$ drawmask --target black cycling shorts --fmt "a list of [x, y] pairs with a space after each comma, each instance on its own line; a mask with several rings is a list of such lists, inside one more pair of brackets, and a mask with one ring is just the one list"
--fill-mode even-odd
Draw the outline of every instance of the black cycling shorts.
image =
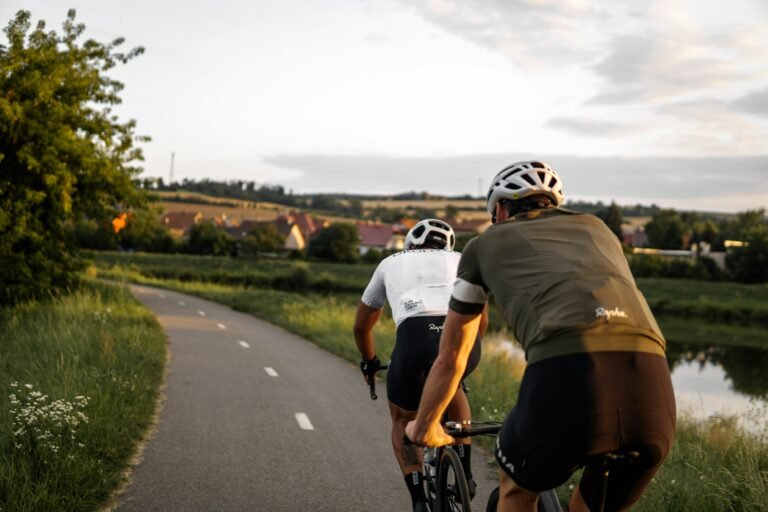
[[[418, 316], [405, 319], [397, 328], [395, 347], [391, 355], [387, 378], [387, 388], [388, 400], [397, 406], [408, 411], [417, 411], [425, 381], [431, 367], [438, 354], [439, 343], [445, 316]], [[478, 337], [468, 359], [463, 379], [475, 369], [480, 359], [481, 351], [481, 344]]]
[[517, 403], [505, 420], [497, 441], [496, 456], [498, 463], [517, 484], [530, 491], [539, 492], [562, 485], [576, 469], [587, 465], [578, 487], [589, 506], [601, 481], [597, 469], [588, 466], [594, 455], [616, 450], [639, 451], [640, 457], [637, 461], [612, 469], [609, 477], [606, 510], [621, 510], [630, 506], [638, 500], [669, 452], [674, 436], [676, 413], [675, 400], [666, 359], [659, 355], [635, 352], [593, 352], [568, 355], [542, 360], [528, 367], [524, 375]]

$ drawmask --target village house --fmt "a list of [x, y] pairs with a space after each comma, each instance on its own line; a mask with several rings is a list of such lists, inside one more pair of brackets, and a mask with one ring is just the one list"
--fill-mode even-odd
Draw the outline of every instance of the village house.
[[302, 250], [306, 248], [307, 242], [300, 229], [298, 224], [289, 221], [286, 217], [282, 216], [272, 221], [262, 221], [246, 220], [241, 222], [238, 226], [234, 226], [227, 228], [227, 232], [236, 240], [244, 240], [252, 230], [260, 226], [269, 225], [273, 225], [276, 229], [277, 233], [282, 236], [284, 240], [283, 249], [288, 250]]
[[402, 230], [398, 225], [390, 224], [376, 224], [368, 222], [358, 222], [357, 226], [360, 238], [359, 251], [361, 255], [365, 254], [372, 249], [380, 251], [389, 250], [393, 250], [398, 251], [403, 249], [404, 245], [405, 235]]
[[203, 216], [201, 212], [194, 212], [178, 211], [176, 212], [169, 212], [162, 215], [161, 220], [162, 225], [168, 230], [170, 234], [176, 238], [182, 238], [187, 236], [191, 227], [203, 221]]
[[291, 211], [290, 213], [281, 215], [277, 219], [282, 219], [286, 222], [297, 226], [307, 245], [312, 238], [323, 229], [328, 227], [330, 224], [327, 220], [314, 217], [304, 212], [296, 211]]

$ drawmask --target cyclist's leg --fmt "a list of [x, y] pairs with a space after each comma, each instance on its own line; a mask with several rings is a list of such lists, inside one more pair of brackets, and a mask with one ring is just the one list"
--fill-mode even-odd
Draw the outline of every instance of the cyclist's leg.
[[410, 421], [416, 418], [416, 411], [409, 411], [401, 408], [389, 401], [389, 406], [392, 422], [391, 440], [394, 452], [403, 475], [407, 475], [413, 472], [422, 472], [422, 450], [417, 445], [404, 446], [402, 442], [406, 424]]
[[585, 502], [578, 485], [577, 485], [571, 496], [568, 508], [568, 512], [589, 512], [589, 509]]
[[[618, 431], [620, 440], [619, 451], [634, 451], [639, 453], [638, 459], [626, 464], [618, 463], [611, 468], [607, 487], [606, 510], [626, 510], [638, 501], [667, 456], [674, 438], [675, 422], [675, 402], [667, 362], [664, 357], [652, 354], [627, 352], [597, 354], [592, 360], [593, 374], [590, 378], [596, 382], [611, 382], [611, 386], [601, 386], [596, 393], [603, 411], [621, 411], [610, 415]], [[597, 497], [602, 486], [601, 470], [596, 467], [586, 466], [578, 488], [578, 494], [586, 504], [591, 504]], [[601, 432], [609, 431], [609, 423], [602, 422]], [[603, 419], [596, 415], [595, 420]]]
[[538, 493], [532, 492], [522, 488], [503, 470], [500, 473], [499, 500], [497, 507], [497, 512], [536, 512], [537, 509]]

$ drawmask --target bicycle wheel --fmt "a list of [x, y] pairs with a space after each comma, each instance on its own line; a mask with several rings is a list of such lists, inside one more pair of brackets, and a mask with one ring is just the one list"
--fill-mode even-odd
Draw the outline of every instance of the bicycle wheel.
[[439, 462], [438, 471], [438, 476], [436, 508], [438, 512], [471, 512], [470, 497], [468, 487], [460, 459], [456, 451], [447, 446], [443, 451]]
[[550, 489], [541, 493], [539, 499], [537, 508], [538, 512], [562, 512], [557, 495], [554, 489]]
[[496, 512], [499, 499], [499, 487], [496, 487], [492, 492], [489, 497], [486, 508], [486, 512]]
[[[541, 493], [537, 506], [537, 512], [562, 512], [557, 496], [554, 490], [549, 490]], [[490, 495], [488, 501], [486, 508], [486, 512], [496, 512], [499, 499], [499, 487], [496, 487]]]

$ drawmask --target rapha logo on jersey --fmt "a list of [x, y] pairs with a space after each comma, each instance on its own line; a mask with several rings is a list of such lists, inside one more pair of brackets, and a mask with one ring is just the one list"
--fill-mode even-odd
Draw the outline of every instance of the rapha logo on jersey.
[[606, 317], [609, 321], [613, 318], [628, 318], [627, 313], [617, 307], [611, 309], [607, 309], [603, 307], [598, 307], [595, 311], [596, 318]]
[[437, 325], [433, 323], [429, 324], [429, 330], [432, 331], [442, 331], [444, 327], [441, 323], [441, 325]]
[[425, 306], [422, 300], [416, 300], [409, 299], [404, 301], [402, 305], [406, 313], [409, 313], [415, 310], [421, 309]]

